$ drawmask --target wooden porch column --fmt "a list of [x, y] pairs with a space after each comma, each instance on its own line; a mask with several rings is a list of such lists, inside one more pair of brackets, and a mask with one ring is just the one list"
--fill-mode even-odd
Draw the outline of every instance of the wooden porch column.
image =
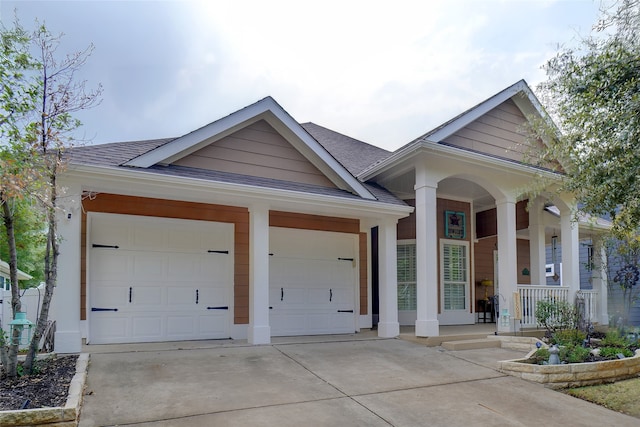
[[416, 169], [415, 199], [416, 235], [416, 279], [417, 319], [415, 325], [415, 335], [420, 337], [439, 336], [438, 310], [438, 243], [437, 220], [437, 182], [433, 182], [427, 175], [426, 167], [420, 164]]
[[269, 319], [269, 208], [264, 205], [256, 205], [249, 208], [249, 265], [249, 315], [248, 344], [269, 344], [271, 338]]
[[509, 198], [505, 198], [500, 200], [496, 200], [497, 214], [498, 250], [498, 274], [499, 304], [500, 312], [507, 308], [510, 315], [509, 321], [507, 325], [503, 324], [501, 317], [497, 319], [499, 332], [512, 332], [519, 329], [519, 322], [513, 320], [514, 312], [514, 292], [517, 292], [517, 251], [516, 228], [516, 201]]
[[378, 336], [387, 338], [399, 336], [399, 330], [397, 298], [397, 220], [393, 219], [384, 219], [379, 226], [379, 311]]
[[543, 222], [543, 216], [544, 204], [542, 199], [538, 197], [533, 202], [529, 211], [529, 226], [530, 248], [530, 257], [531, 285], [546, 285], [546, 261], [545, 238], [545, 226]]
[[579, 259], [579, 230], [578, 223], [573, 221], [572, 209], [569, 207], [562, 207], [560, 210], [561, 236], [562, 285], [569, 288], [569, 303], [574, 303], [576, 293], [580, 288]]

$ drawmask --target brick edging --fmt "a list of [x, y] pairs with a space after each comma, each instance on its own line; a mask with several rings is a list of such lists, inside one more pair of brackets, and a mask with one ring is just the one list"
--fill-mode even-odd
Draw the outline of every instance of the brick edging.
[[76, 372], [69, 385], [68, 396], [64, 407], [45, 408], [39, 408], [22, 410], [0, 411], [0, 425], [4, 427], [31, 426], [64, 427], [77, 426], [86, 378], [89, 359], [89, 354], [83, 353], [78, 356], [76, 364]]
[[595, 362], [562, 364], [558, 365], [541, 365], [525, 363], [525, 359], [498, 361], [498, 371], [527, 380], [544, 384], [547, 388], [560, 389], [606, 383], [636, 377], [640, 374], [640, 350], [636, 350], [635, 356], [628, 358]]

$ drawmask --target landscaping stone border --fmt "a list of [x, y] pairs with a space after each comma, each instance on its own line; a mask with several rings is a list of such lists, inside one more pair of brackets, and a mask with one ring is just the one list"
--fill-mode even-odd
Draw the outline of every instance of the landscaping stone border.
[[89, 354], [83, 353], [79, 355], [76, 364], [76, 372], [69, 386], [68, 397], [65, 406], [61, 407], [47, 408], [39, 408], [22, 410], [0, 411], [0, 426], [6, 427], [29, 426], [64, 427], [77, 426], [86, 378], [89, 359]]
[[565, 364], [555, 365], [538, 365], [524, 362], [536, 351], [532, 350], [524, 359], [507, 360], [498, 362], [498, 368], [500, 372], [527, 380], [544, 384], [547, 388], [561, 389], [606, 383], [637, 377], [640, 373], [640, 350], [636, 350], [635, 356], [623, 359], [594, 362]]

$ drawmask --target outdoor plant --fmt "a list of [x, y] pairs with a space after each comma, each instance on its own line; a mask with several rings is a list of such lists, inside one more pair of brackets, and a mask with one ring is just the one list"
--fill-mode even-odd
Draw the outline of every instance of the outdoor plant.
[[566, 346], [571, 345], [582, 345], [587, 336], [586, 332], [576, 329], [568, 329], [566, 330], [562, 330], [556, 331], [553, 335], [551, 339], [551, 344], [564, 345]]
[[536, 306], [535, 315], [537, 323], [546, 329], [550, 336], [561, 330], [577, 329], [580, 317], [576, 307], [567, 302], [562, 300], [549, 300], [545, 301], [539, 301]]

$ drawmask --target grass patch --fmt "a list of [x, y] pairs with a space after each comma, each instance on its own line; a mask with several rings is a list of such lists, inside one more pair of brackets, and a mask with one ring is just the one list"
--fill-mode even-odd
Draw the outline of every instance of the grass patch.
[[575, 397], [592, 402], [618, 412], [624, 413], [635, 417], [640, 418], [640, 377], [628, 380], [620, 381], [614, 383], [568, 389], [567, 393]]

